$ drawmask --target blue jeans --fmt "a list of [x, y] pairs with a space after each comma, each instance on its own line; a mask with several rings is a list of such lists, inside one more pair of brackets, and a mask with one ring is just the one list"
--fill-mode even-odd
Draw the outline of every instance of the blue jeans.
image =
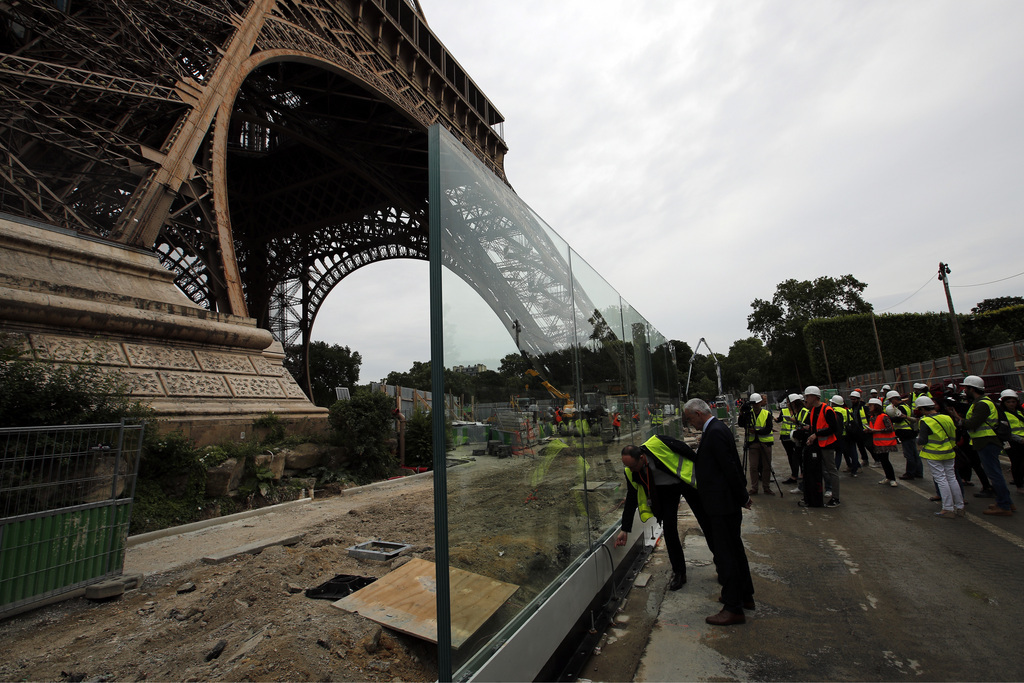
[[917, 450], [916, 442], [912, 437], [905, 440], [901, 440], [901, 446], [906, 462], [906, 474], [919, 478], [923, 478], [923, 464]]
[[1003, 474], [999, 456], [1001, 449], [1000, 444], [996, 443], [976, 449], [983, 468], [996, 494], [996, 505], [1005, 510], [1011, 510], [1011, 497]]

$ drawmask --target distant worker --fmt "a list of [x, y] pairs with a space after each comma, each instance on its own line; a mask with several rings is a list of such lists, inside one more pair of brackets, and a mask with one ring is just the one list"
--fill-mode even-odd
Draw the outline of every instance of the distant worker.
[[640, 446], [627, 445], [622, 449], [621, 456], [627, 482], [626, 497], [622, 512], [621, 529], [615, 541], [615, 547], [626, 545], [636, 511], [639, 510], [641, 522], [645, 522], [653, 516], [661, 524], [673, 573], [668, 589], [675, 592], [686, 583], [685, 555], [678, 530], [678, 510], [681, 497], [685, 498], [701, 527], [710, 548], [712, 544], [712, 536], [701, 499], [693, 487], [695, 463], [693, 450], [680, 440], [665, 436], [653, 436]]
[[840, 423], [840, 430], [837, 435], [836, 458], [837, 471], [844, 459], [847, 470], [851, 477], [857, 477], [859, 472], [860, 464], [856, 448], [849, 435], [851, 419], [849, 411], [845, 406], [845, 400], [841, 395], [837, 394], [830, 399], [830, 403]]
[[801, 466], [799, 453], [797, 451], [797, 444], [793, 439], [793, 432], [797, 426], [797, 421], [796, 417], [802, 408], [802, 401], [798, 394], [793, 393], [788, 396], [787, 400], [781, 409], [780, 418], [780, 440], [787, 455], [791, 473], [790, 477], [782, 482], [787, 485], [799, 483]]
[[1024, 492], [1024, 415], [1021, 411], [1018, 392], [1013, 389], [1007, 389], [1000, 393], [1000, 403], [1011, 431], [1011, 435], [1004, 449], [1011, 462], [1011, 472], [1012, 482], [1019, 494]]
[[918, 444], [921, 448], [921, 458], [927, 462], [942, 503], [942, 510], [935, 515], [946, 518], [953, 518], [965, 515], [964, 500], [960, 486], [956, 479], [954, 466], [955, 456], [956, 428], [951, 417], [938, 413], [934, 400], [928, 396], [922, 395], [916, 399], [915, 406], [920, 412]]
[[859, 453], [863, 467], [868, 467], [871, 461], [869, 457], [871, 439], [871, 435], [865, 431], [868, 421], [868, 414], [867, 407], [862, 398], [862, 392], [858, 389], [851, 392], [849, 410], [850, 418], [848, 437]]
[[910, 397], [909, 404], [912, 409], [916, 407], [916, 402], [919, 397], [924, 396], [928, 396], [931, 398], [927, 385], [920, 382], [918, 382], [913, 384], [913, 391]]
[[995, 424], [998, 420], [998, 413], [994, 402], [986, 396], [984, 382], [979, 376], [971, 375], [965, 378], [962, 385], [969, 399], [973, 401], [964, 419], [964, 426], [969, 433], [971, 442], [979, 457], [983, 468], [988, 477], [995, 494], [996, 502], [983, 512], [988, 515], [999, 516], [1012, 516], [1015, 507], [1012, 503], [999, 458], [1003, 443], [996, 435]]
[[613, 438], [618, 439], [620, 435], [621, 420], [620, 413], [616, 411], [612, 416], [612, 420]]
[[[805, 463], [809, 455], [819, 457], [822, 473], [822, 477], [826, 491], [831, 491], [833, 497], [823, 506], [832, 508], [840, 506], [840, 480], [835, 462], [835, 453], [840, 425], [836, 414], [829, 404], [822, 403], [820, 389], [816, 386], [808, 386], [804, 391], [805, 406], [810, 410], [807, 425], [803, 428], [808, 434], [805, 446]], [[805, 464], [804, 498], [799, 503], [804, 507], [819, 506], [817, 495], [821, 486], [820, 481], [807, 481], [808, 477], [806, 473], [809, 468]]]
[[894, 487], [898, 486], [893, 468], [890, 459], [890, 453], [899, 450], [899, 444], [894, 431], [891, 418], [884, 412], [881, 399], [871, 398], [868, 402], [868, 412], [869, 424], [865, 431], [872, 436], [872, 454], [876, 461], [880, 463], [883, 469], [885, 478], [877, 483]]
[[885, 397], [890, 406], [895, 407], [894, 411], [886, 410], [887, 415], [891, 416], [897, 439], [900, 443], [906, 463], [905, 473], [900, 477], [901, 481], [923, 478], [923, 465], [917, 451], [917, 436], [916, 425], [917, 419], [912, 414], [913, 408], [905, 403], [898, 391], [890, 390]]
[[749, 495], [757, 495], [759, 482], [765, 494], [773, 495], [771, 488], [771, 452], [774, 441], [773, 430], [773, 419], [770, 411], [766, 409], [767, 398], [757, 393], [752, 393], [749, 398], [751, 409], [749, 417], [749, 424], [745, 425], [750, 487]]

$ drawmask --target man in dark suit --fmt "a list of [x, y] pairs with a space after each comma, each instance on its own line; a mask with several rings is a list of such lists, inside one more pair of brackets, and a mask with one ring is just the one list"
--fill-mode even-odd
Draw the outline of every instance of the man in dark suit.
[[708, 405], [702, 399], [692, 399], [683, 406], [684, 418], [691, 426], [702, 431], [702, 437], [697, 451], [694, 476], [696, 488], [704, 507], [711, 530], [712, 550], [722, 586], [721, 600], [723, 607], [719, 613], [706, 618], [707, 623], [713, 625], [728, 625], [745, 623], [744, 609], [755, 609], [752, 580], [740, 532], [742, 520], [742, 508], [750, 509], [752, 502], [747, 492], [745, 479], [733, 434], [725, 424], [714, 418]]

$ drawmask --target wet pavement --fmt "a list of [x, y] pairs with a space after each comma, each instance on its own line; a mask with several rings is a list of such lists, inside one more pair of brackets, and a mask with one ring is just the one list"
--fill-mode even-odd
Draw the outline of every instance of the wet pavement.
[[[724, 627], [709, 627], [703, 618], [717, 612], [719, 589], [707, 545], [697, 531], [685, 537], [689, 582], [678, 592], [664, 592], [645, 647], [634, 671], [627, 660], [610, 667], [612, 660], [636, 655], [616, 651], [616, 637], [603, 648], [604, 668], [592, 666], [580, 675], [593, 680], [625, 680], [646, 681], [699, 681], [759, 680], [770, 681], [849, 680], [889, 681], [1024, 680], [1020, 624], [1024, 602], [1024, 516], [993, 517], [980, 514], [993, 500], [972, 497], [979, 487], [967, 488], [968, 516], [952, 520], [935, 517], [940, 505], [927, 499], [935, 493], [930, 478], [900, 483], [900, 487], [879, 486], [882, 470], [870, 468], [857, 478], [842, 474], [842, 505], [835, 509], [798, 507], [799, 495], [759, 495], [744, 518], [743, 533], [754, 581], [757, 610], [747, 613], [747, 624]], [[653, 555], [648, 571], [668, 577], [667, 556], [660, 550]], [[646, 600], [641, 590], [633, 589], [630, 600]]]

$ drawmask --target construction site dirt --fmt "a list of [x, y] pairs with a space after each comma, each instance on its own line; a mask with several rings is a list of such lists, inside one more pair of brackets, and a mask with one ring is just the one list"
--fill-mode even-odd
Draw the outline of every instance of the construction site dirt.
[[[141, 586], [107, 602], [79, 598], [44, 607], [0, 622], [0, 634], [5, 652], [0, 665], [0, 680], [241, 680], [432, 681], [437, 679], [437, 650], [432, 643], [390, 629], [334, 606], [330, 600], [307, 598], [304, 592], [340, 574], [380, 577], [415, 557], [434, 561], [433, 480], [429, 473], [290, 505], [263, 514], [130, 546], [124, 573], [144, 575]], [[547, 584], [571, 551], [563, 534], [553, 525], [547, 539], [526, 518], [536, 519], [539, 508], [571, 505], [554, 467], [545, 471], [552, 495], [529, 485], [534, 459], [481, 457], [467, 464], [466, 486], [453, 486], [449, 516], [452, 564], [520, 586], [516, 594], [501, 610], [516, 610]], [[410, 552], [386, 562], [351, 557], [346, 548], [372, 539], [412, 545]], [[273, 545], [256, 554], [229, 552], [270, 540], [301, 536], [292, 546]]]

